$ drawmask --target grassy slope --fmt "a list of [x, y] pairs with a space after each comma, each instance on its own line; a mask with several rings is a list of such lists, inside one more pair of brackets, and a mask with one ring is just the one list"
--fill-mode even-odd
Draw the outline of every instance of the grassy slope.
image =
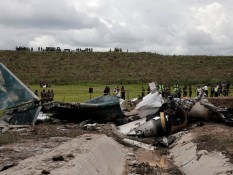
[[[46, 81], [50, 82], [55, 93], [55, 100], [68, 102], [75, 101], [81, 102], [89, 99], [91, 95], [87, 93], [90, 86], [94, 88], [94, 92], [91, 97], [93, 98], [97, 96], [102, 95], [105, 84], [109, 84], [112, 92], [114, 87], [117, 85], [124, 85], [127, 92], [126, 94], [126, 98], [134, 98], [141, 94], [141, 88], [142, 84], [146, 88], [148, 82], [153, 81], [167, 83], [171, 85], [176, 82], [180, 84], [180, 85], [190, 83], [196, 85], [210, 82], [214, 83], [220, 81], [224, 81], [227, 79], [233, 82], [233, 57], [221, 57], [199, 56], [164, 56], [148, 53], [118, 53], [110, 52], [100, 53], [96, 52], [90, 53], [72, 53], [40, 52], [27, 52], [5, 51], [0, 51], [0, 61], [8, 67], [11, 71], [34, 91], [36, 88], [40, 93], [42, 90], [39, 86], [39, 81]], [[193, 96], [195, 90], [195, 86], [193, 86]]]
[[78, 53], [72, 52], [68, 53], [44, 52], [27, 52], [5, 51], [0, 51], [0, 61], [4, 64], [18, 77], [26, 84], [37, 84], [41, 81], [46, 81], [59, 85], [92, 83], [107, 84], [125, 84], [146, 83], [152, 80], [158, 82], [168, 83], [172, 84], [175, 82], [182, 84], [189, 83], [196, 84], [208, 82], [213, 82], [224, 81], [227, 79], [233, 82], [233, 57], [209, 56], [163, 56], [150, 53], [122, 53], [106, 52], [102, 53], [98, 52], [88, 53]]

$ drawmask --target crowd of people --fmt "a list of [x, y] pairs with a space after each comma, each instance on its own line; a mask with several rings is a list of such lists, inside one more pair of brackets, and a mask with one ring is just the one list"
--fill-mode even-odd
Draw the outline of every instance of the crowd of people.
[[[230, 83], [227, 79], [225, 82], [219, 82], [214, 85], [213, 84], [209, 84], [209, 87], [208, 84], [198, 85], [196, 89], [196, 96], [198, 96], [203, 92], [205, 93], [206, 97], [217, 97], [221, 95], [224, 96], [229, 96], [230, 94]], [[184, 85], [182, 90], [178, 84], [174, 84], [173, 89], [173, 95], [178, 98], [185, 97], [192, 97], [193, 90], [192, 85]], [[162, 96], [165, 97], [171, 94], [170, 88], [169, 86], [165, 86], [164, 88], [163, 84], [159, 84], [157, 88], [158, 88], [159, 92], [161, 92]], [[182, 91], [183, 93], [181, 96]]]
[[[171, 85], [170, 87], [168, 84], [164, 85], [161, 83], [157, 84], [157, 89], [164, 98], [165, 96], [165, 98], [171, 95], [178, 98], [184, 97], [188, 97], [191, 98], [193, 94], [193, 92], [196, 92], [196, 94], [194, 95], [198, 96], [203, 92], [205, 93], [206, 97], [217, 97], [222, 95], [223, 96], [229, 96], [230, 94], [230, 83], [227, 79], [225, 82], [219, 82], [214, 85], [212, 84], [208, 84], [198, 85], [196, 89], [194, 87], [193, 88], [191, 84], [187, 85], [179, 86], [176, 82], [173, 86], [173, 90]], [[114, 95], [120, 98], [125, 99], [125, 94], [126, 92], [124, 86], [122, 86], [120, 90], [119, 86], [116, 86], [113, 90], [113, 95]], [[104, 90], [104, 95], [111, 95], [110, 92], [110, 87], [106, 85], [105, 89]], [[143, 85], [141, 88], [141, 97], [144, 97], [146, 94], [146, 90]], [[147, 94], [151, 93], [150, 92], [150, 88], [148, 84], [147, 90]]]
[[[48, 102], [50, 102], [54, 100], [54, 94], [53, 90], [48, 89], [46, 93], [46, 91], [44, 88], [40, 93], [41, 102], [43, 103]], [[39, 97], [39, 93], [38, 90], [35, 90], [35, 95]]]
[[230, 92], [230, 84], [228, 80], [224, 82], [219, 82], [214, 85], [212, 83], [210, 86], [210, 96], [213, 97], [217, 97], [221, 95], [225, 96], [229, 96]]
[[[126, 93], [124, 86], [122, 86], [120, 90], [119, 86], [116, 86], [113, 91], [113, 95], [125, 100], [125, 91]], [[106, 85], [105, 89], [104, 90], [104, 95], [110, 95], [110, 87]]]
[[[217, 97], [222, 95], [223, 96], [229, 96], [230, 94], [230, 83], [227, 79], [225, 82], [219, 82], [213, 85], [214, 84], [209, 84], [209, 86], [206, 84], [202, 85], [198, 85], [196, 89], [196, 96], [199, 96], [201, 92], [205, 91], [204, 92], [207, 97]], [[166, 98], [167, 97], [171, 95], [173, 95], [173, 97], [181, 98], [182, 97], [192, 97], [194, 89], [190, 83], [187, 87], [187, 85], [182, 86], [182, 89], [176, 82], [173, 86], [173, 92], [172, 90], [172, 86], [167, 85], [169, 84], [163, 85], [162, 83], [158, 83], [156, 88], [161, 95]], [[41, 82], [40, 85], [43, 89], [40, 93], [40, 95], [42, 103], [45, 102], [49, 102], [54, 100], [54, 93], [52, 89], [45, 90], [45, 87], [50, 87], [48, 83]], [[120, 89], [119, 86], [114, 87], [112, 96], [113, 95], [125, 100], [126, 96], [125, 97], [126, 91], [123, 85], [122, 85]], [[104, 90], [104, 95], [111, 95], [110, 90], [110, 88], [107, 84]], [[142, 99], [146, 94], [146, 90], [143, 85], [141, 88], [141, 96], [139, 95]], [[151, 93], [150, 92], [150, 88], [148, 84], [147, 89], [147, 94]], [[39, 97], [39, 93], [38, 90], [35, 90], [35, 94]]]

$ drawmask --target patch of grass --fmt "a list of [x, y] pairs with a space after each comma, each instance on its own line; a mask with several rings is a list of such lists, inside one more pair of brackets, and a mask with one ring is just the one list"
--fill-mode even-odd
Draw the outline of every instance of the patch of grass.
[[[55, 96], [54, 100], [56, 101], [69, 102], [84, 102], [99, 96], [103, 95], [104, 87], [105, 89], [106, 84], [105, 84], [84, 83], [77, 85], [53, 85], [49, 88], [44, 89], [46, 90], [46, 91], [50, 89], [54, 90]], [[123, 85], [126, 91], [126, 100], [134, 98], [141, 96], [142, 90], [141, 92], [142, 86], [146, 89], [147, 89], [147, 83], [143, 84], [108, 84], [111, 90], [111, 95], [113, 95], [113, 90], [117, 85], [120, 89], [122, 85]], [[40, 93], [43, 89], [38, 85], [30, 85], [30, 89], [34, 92], [36, 89]], [[193, 86], [192, 87], [192, 94], [193, 98], [196, 95], [196, 91], [197, 85]], [[93, 93], [89, 95], [89, 88], [93, 88]], [[170, 87], [172, 94], [173, 92], [173, 86]], [[184, 87], [180, 85], [181, 89]], [[145, 95], [147, 94], [147, 90], [146, 92], [145, 90]], [[231, 91], [231, 95], [232, 93], [233, 91]]]
[[[85, 84], [75, 85], [71, 85], [61, 86], [55, 85], [50, 88], [47, 88], [46, 91], [49, 89], [53, 89], [55, 96], [54, 100], [56, 101], [71, 102], [82, 102], [90, 100], [90, 98], [94, 98], [103, 95], [103, 92], [106, 85], [96, 84], [89, 84], [83, 83]], [[137, 97], [142, 94], [141, 93], [141, 86], [143, 85], [145, 89], [147, 88], [147, 84], [127, 84], [129, 85], [124, 85], [124, 87], [126, 91], [126, 99], [129, 99]], [[40, 92], [44, 89], [39, 86], [40, 85], [31, 85], [30, 88], [33, 91], [37, 90], [36, 89]], [[114, 87], [119, 86], [120, 89], [122, 85], [122, 84], [118, 85], [109, 85], [109, 86], [111, 90], [111, 94], [112, 96], [113, 92]], [[93, 88], [93, 93], [89, 94], [89, 87]]]

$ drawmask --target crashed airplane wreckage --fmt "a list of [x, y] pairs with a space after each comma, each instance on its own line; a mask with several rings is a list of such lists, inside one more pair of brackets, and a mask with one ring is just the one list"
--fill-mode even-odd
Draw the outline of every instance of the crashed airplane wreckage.
[[0, 64], [0, 79], [1, 83], [0, 104], [0, 109], [4, 111], [2, 122], [12, 125], [34, 125], [40, 112], [49, 113], [51, 117], [56, 119], [79, 123], [80, 122], [91, 119], [97, 122], [113, 122], [117, 124], [118, 131], [126, 135], [147, 137], [162, 136], [171, 134], [187, 127], [189, 122], [195, 119], [200, 119], [207, 120], [218, 119], [226, 123], [231, 124], [233, 123], [232, 109], [222, 108], [217, 107], [210, 103], [204, 98], [203, 94], [199, 97], [192, 99], [185, 99], [173, 98], [171, 95], [168, 99], [164, 99], [156, 89], [155, 83], [149, 83], [151, 92], [140, 101], [132, 111], [127, 111], [127, 108], [123, 108], [123, 104], [128, 102], [118, 98], [119, 97], [107, 95], [98, 97], [83, 103], [67, 103], [52, 101], [54, 102], [41, 103], [40, 99], [12, 73], [2, 64]]
[[[167, 136], [183, 129], [193, 122], [198, 121], [214, 121], [223, 122], [232, 126], [233, 122], [233, 109], [229, 109], [221, 107], [217, 107], [211, 103], [209, 103], [205, 96], [204, 91], [198, 97], [191, 99], [187, 99], [173, 98], [171, 95], [168, 99], [164, 99], [158, 91], [157, 91], [154, 83], [149, 83], [151, 91], [148, 95], [144, 97], [142, 101], [135, 106], [136, 112], [139, 115], [140, 119], [136, 120], [120, 126], [118, 126], [118, 131], [124, 135], [133, 136], [146, 137], [163, 136]], [[128, 117], [132, 114], [128, 113]]]
[[109, 95], [105, 96], [101, 96], [83, 103], [66, 103], [53, 101], [53, 102], [44, 103], [22, 82], [9, 70], [2, 64], [0, 64], [0, 79], [1, 83], [0, 96], [0, 108], [3, 112], [1, 123], [3, 124], [18, 125], [34, 125], [41, 111], [44, 113], [49, 113], [52, 118], [74, 122], [81, 122], [84, 120], [90, 119], [94, 120], [98, 122], [113, 122], [117, 120], [123, 119], [125, 116], [121, 110], [120, 105], [120, 101], [118, 97]]

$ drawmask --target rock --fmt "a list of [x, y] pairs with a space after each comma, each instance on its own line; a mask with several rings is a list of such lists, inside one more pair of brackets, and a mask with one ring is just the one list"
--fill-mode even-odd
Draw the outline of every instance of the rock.
[[59, 155], [55, 156], [53, 156], [52, 160], [55, 161], [64, 161], [65, 160], [63, 156]]
[[45, 175], [50, 174], [50, 171], [46, 170], [43, 170], [41, 173], [41, 175]]

